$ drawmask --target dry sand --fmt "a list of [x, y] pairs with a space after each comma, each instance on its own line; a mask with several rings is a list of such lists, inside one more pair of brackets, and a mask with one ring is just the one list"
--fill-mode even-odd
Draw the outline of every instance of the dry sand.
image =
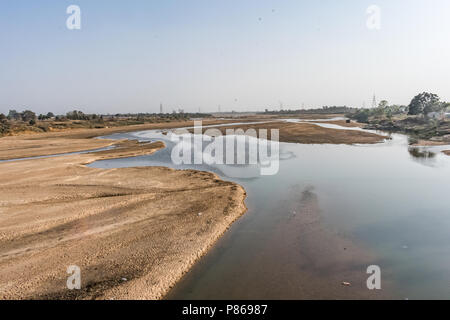
[[447, 145], [450, 143], [446, 142], [440, 141], [424, 140], [422, 139], [420, 140], [419, 140], [415, 143], [411, 145], [414, 146], [436, 146]]
[[[237, 184], [220, 180], [215, 174], [188, 170], [184, 171], [158, 167], [111, 169], [107, 170], [85, 167], [87, 163], [103, 159], [149, 154], [163, 147], [163, 143], [141, 144], [134, 141], [120, 141], [117, 149], [93, 153], [0, 163], [0, 299], [160, 299], [208, 249], [232, 223], [246, 211], [244, 203], [245, 191]], [[108, 140], [84, 139], [94, 133], [80, 131], [73, 135], [67, 133], [49, 134], [48, 138], [38, 135], [4, 138], [0, 140], [0, 153], [3, 158], [13, 158], [57, 152], [67, 152], [85, 148], [96, 148], [114, 143]], [[68, 290], [65, 284], [69, 275], [65, 272], [71, 264], [81, 267], [82, 290]]]
[[[22, 134], [14, 136], [0, 137], [0, 160], [39, 156], [82, 151], [106, 147], [112, 145], [115, 141], [100, 139], [87, 139], [91, 138], [108, 135], [115, 133], [129, 132], [146, 130], [176, 128], [193, 126], [194, 121], [177, 121], [179, 122], [156, 123], [96, 129], [68, 129], [56, 132]], [[232, 122], [232, 120], [205, 120], [202, 124], [208, 125]]]
[[[258, 134], [259, 129], [268, 129], [268, 135], [270, 138], [270, 129], [279, 129], [279, 142], [287, 142], [307, 144], [354, 144], [358, 143], [363, 144], [369, 144], [382, 142], [389, 137], [362, 131], [325, 128], [311, 123], [270, 122], [268, 123], [255, 124], [231, 126], [226, 126], [215, 128], [220, 130], [224, 135], [227, 129], [241, 129], [245, 130], [252, 129], [256, 129]], [[346, 125], [351, 127], [358, 126], [352, 123], [348, 124], [343, 121], [332, 121], [326, 123], [344, 125]], [[207, 127], [202, 130], [205, 131]]]

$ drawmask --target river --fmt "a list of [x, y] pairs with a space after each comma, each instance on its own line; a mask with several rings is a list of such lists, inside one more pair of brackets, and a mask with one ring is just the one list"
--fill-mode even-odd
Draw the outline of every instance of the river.
[[[245, 176], [245, 167], [194, 165], [173, 165], [170, 155], [174, 144], [162, 131], [152, 130], [131, 133], [115, 134], [103, 138], [120, 139], [126, 138], [144, 141], [163, 140], [167, 147], [151, 155], [120, 159], [104, 160], [91, 163], [90, 167], [107, 168], [146, 166], [163, 166], [175, 168], [213, 171], [223, 178], [241, 184], [247, 192], [247, 211], [215, 245], [184, 277], [167, 295], [166, 299], [339, 299], [343, 298], [450, 299], [450, 157], [439, 152], [443, 147], [409, 148], [407, 136], [394, 134], [384, 143], [368, 145], [316, 145], [280, 143], [280, 168], [277, 174], [269, 176]], [[368, 265], [378, 265], [381, 271], [382, 290], [369, 290], [366, 285]]]

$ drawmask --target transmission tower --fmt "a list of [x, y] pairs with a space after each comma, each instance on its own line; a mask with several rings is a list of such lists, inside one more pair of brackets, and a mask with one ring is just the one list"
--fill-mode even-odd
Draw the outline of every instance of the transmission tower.
[[377, 103], [375, 94], [373, 95], [372, 108], [376, 108], [377, 107]]

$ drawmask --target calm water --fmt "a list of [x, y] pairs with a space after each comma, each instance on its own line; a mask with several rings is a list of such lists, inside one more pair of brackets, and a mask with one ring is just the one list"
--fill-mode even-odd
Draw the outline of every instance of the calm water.
[[[308, 245], [308, 238], [296, 246], [285, 245], [298, 238], [294, 224], [284, 223], [304, 207], [305, 195], [312, 199], [312, 206], [320, 211], [320, 224], [339, 235], [351, 240], [370, 254], [382, 271], [382, 283], [389, 283], [393, 298], [433, 298], [450, 299], [450, 158], [438, 152], [441, 148], [409, 149], [406, 136], [393, 135], [391, 140], [377, 145], [309, 145], [280, 143], [280, 169], [277, 175], [245, 178], [235, 173], [247, 170], [243, 168], [212, 167], [205, 165], [190, 165], [176, 166], [172, 164], [170, 154], [173, 144], [167, 137], [155, 130], [108, 136], [115, 139], [164, 140], [168, 148], [148, 156], [94, 162], [91, 167], [108, 168], [139, 166], [164, 166], [176, 168], [190, 168], [215, 172], [225, 179], [237, 182], [245, 188], [248, 194], [246, 202], [249, 211], [233, 225], [214, 247], [183, 279], [169, 294], [167, 298], [186, 299], [208, 299], [275, 298], [279, 297], [292, 298], [309, 296], [294, 286], [292, 280], [308, 271], [308, 261], [312, 261], [311, 272], [321, 272], [325, 279], [334, 270], [332, 262], [314, 257], [322, 248], [306, 251], [300, 248]], [[353, 268], [363, 274], [366, 261], [356, 256], [338, 270], [342, 274]], [[282, 239], [283, 247], [277, 247], [276, 239]], [[311, 260], [296, 261], [305, 257]], [[297, 231], [305, 232], [304, 226]], [[320, 243], [320, 237], [314, 240]]]

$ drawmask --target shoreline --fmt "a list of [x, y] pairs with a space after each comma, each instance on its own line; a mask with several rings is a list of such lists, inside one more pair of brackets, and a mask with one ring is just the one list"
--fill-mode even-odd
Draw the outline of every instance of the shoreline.
[[[419, 141], [411, 145], [413, 147], [425, 147], [444, 146], [448, 146], [450, 143], [448, 142], [444, 142], [428, 140], [419, 140]], [[441, 152], [446, 155], [449, 156], [450, 156], [450, 150], [442, 150]]]
[[[141, 144], [131, 140], [113, 142], [118, 148], [94, 153], [70, 155], [51, 158], [17, 161], [0, 164], [0, 178], [8, 183], [0, 185], [2, 208], [0, 246], [0, 298], [8, 299], [162, 299], [174, 284], [203, 256], [237, 219], [246, 212], [245, 200], [246, 192], [240, 185], [222, 180], [213, 173], [190, 170], [177, 170], [161, 167], [106, 169], [88, 168], [86, 164], [99, 160], [150, 154], [164, 147], [162, 142]], [[84, 281], [82, 289], [70, 291], [65, 286], [67, 278], [66, 269], [70, 264], [80, 265]], [[110, 216], [109, 212], [115, 212], [114, 217]], [[24, 177], [24, 173], [28, 173], [31, 177]]]
[[[450, 123], [448, 120], [444, 120], [438, 125], [433, 125], [425, 119], [419, 117], [409, 116], [405, 118], [399, 118], [391, 120], [383, 119], [369, 119], [368, 122], [362, 123], [364, 129], [376, 130], [380, 130], [385, 132], [402, 134], [405, 135], [412, 140], [411, 145], [415, 147], [450, 145]], [[442, 151], [445, 155], [450, 155], [450, 150]]]

